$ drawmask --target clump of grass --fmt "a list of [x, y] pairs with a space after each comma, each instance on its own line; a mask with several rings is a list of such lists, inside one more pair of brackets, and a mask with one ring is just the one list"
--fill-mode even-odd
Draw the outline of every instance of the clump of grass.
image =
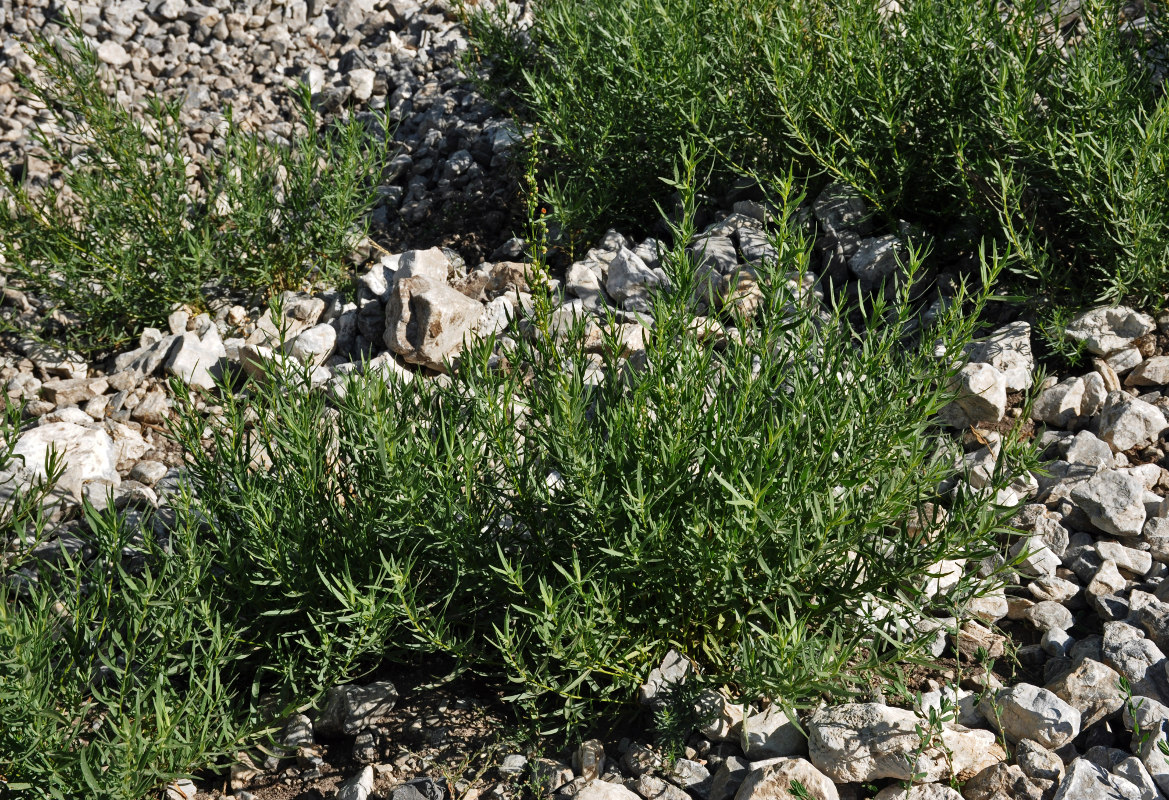
[[[784, 216], [773, 240], [780, 258], [762, 269], [763, 307], [718, 349], [701, 342], [692, 330], [690, 222], [675, 231], [678, 246], [663, 259], [676, 291], [657, 296], [642, 369], [624, 363], [615, 335], [606, 337], [599, 373], [591, 376], [582, 325], [567, 335], [535, 319], [500, 368], [490, 342], [470, 343], [447, 382], [352, 376], [331, 410], [322, 395], [287, 391], [276, 380], [224, 400], [225, 423], [208, 443], [200, 438], [206, 424], [187, 409], [181, 432], [227, 585], [248, 599], [246, 633], [257, 665], [308, 688], [319, 683], [336, 657], [355, 668], [385, 660], [406, 663], [440, 654], [514, 685], [513, 699], [545, 732], [572, 730], [624, 706], [671, 645], [696, 661], [715, 685], [730, 685], [748, 696], [767, 695], [797, 707], [821, 695], [838, 696], [916, 652], [912, 620], [933, 603], [922, 591], [932, 567], [941, 559], [982, 557], [992, 551], [1000, 517], [977, 492], [955, 495], [947, 520], [925, 534], [909, 533], [909, 517], [937, 497], [937, 484], [953, 469], [932, 416], [945, 404], [952, 365], [934, 352], [960, 352], [974, 325], [960, 297], [916, 345], [903, 337], [917, 322], [906, 296], [876, 307], [856, 330], [842, 308], [822, 315], [791, 297], [784, 276], [808, 268], [808, 244], [791, 218], [796, 200], [788, 184]], [[685, 180], [688, 215], [693, 220], [694, 186]], [[939, 602], [948, 603], [974, 587], [963, 585]]]
[[52, 169], [60, 173], [41, 188], [0, 175], [0, 260], [11, 284], [49, 298], [63, 315], [78, 322], [52, 334], [81, 350], [110, 350], [132, 340], [142, 327], [162, 323], [175, 303], [205, 304], [211, 291], [232, 290], [253, 296], [300, 286], [308, 279], [337, 283], [345, 274], [344, 258], [362, 236], [389, 147], [387, 127], [351, 121], [322, 127], [303, 91], [301, 129], [288, 146], [245, 131], [227, 112], [221, 133], [222, 147], [196, 161], [185, 152], [179, 103], [152, 100], [140, 115], [122, 106], [106, 88], [96, 53], [73, 26], [65, 37], [52, 41], [40, 36], [29, 51], [40, 77], [19, 76], [28, 100], [53, 112], [53, 126], [36, 134]]
[[1159, 198], [1169, 177], [1168, 101], [1160, 81], [1166, 67], [1169, 19], [1161, 3], [1144, 3], [1147, 27], [1136, 32], [1113, 0], [1085, 0], [1071, 16], [1045, 0], [887, 3], [864, 0], [775, 2], [771, 0], [548, 0], [533, 6], [531, 28], [520, 32], [515, 20], [488, 9], [470, 12], [471, 60], [494, 77], [488, 83], [540, 126], [547, 146], [544, 178], [548, 202], [567, 233], [595, 231], [617, 216], [643, 221], [652, 213], [646, 188], [668, 171], [680, 143], [704, 144], [714, 176], [726, 186], [742, 168], [769, 176], [793, 170], [814, 191], [828, 180], [841, 180], [859, 189], [891, 230], [899, 218], [943, 229], [955, 218], [972, 217], [1000, 244], [1024, 294], [1049, 295], [1061, 306], [1125, 298], [1160, 305], [1169, 285], [1169, 212]]

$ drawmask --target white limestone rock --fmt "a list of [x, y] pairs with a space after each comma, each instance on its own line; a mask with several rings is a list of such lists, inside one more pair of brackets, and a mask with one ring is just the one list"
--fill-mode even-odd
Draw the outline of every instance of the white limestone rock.
[[1106, 356], [1130, 346], [1134, 340], [1154, 330], [1156, 326], [1154, 320], [1146, 315], [1125, 307], [1101, 307], [1087, 311], [1071, 321], [1065, 330], [1065, 335], [1076, 341], [1082, 342], [1087, 350], [1095, 355]]
[[1007, 392], [1024, 391], [1033, 385], [1034, 359], [1031, 347], [1031, 329], [1027, 322], [1019, 321], [1008, 324], [997, 329], [988, 337], [968, 346], [967, 353], [972, 362], [987, 363], [1002, 372], [1006, 379]]
[[980, 709], [987, 720], [1011, 742], [1030, 739], [1046, 747], [1055, 749], [1069, 742], [1079, 734], [1081, 727], [1081, 716], [1079, 711], [1052, 692], [1030, 684], [1022, 683], [987, 695], [980, 704]]
[[1072, 500], [1087, 514], [1093, 525], [1105, 532], [1119, 536], [1135, 537], [1140, 535], [1147, 517], [1144, 501], [1145, 487], [1138, 477], [1115, 470], [1104, 470], [1074, 488], [1071, 493]]

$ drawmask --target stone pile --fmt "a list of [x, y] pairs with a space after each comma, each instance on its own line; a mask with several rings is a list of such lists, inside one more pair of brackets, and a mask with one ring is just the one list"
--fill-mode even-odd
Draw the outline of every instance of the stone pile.
[[[193, 157], [207, 156], [220, 141], [226, 104], [241, 127], [287, 142], [298, 128], [299, 114], [290, 88], [301, 81], [311, 88], [313, 105], [326, 121], [346, 115], [386, 114], [398, 149], [388, 166], [372, 221], [374, 231], [391, 244], [457, 240], [468, 254], [480, 258], [506, 240], [512, 223], [509, 210], [513, 193], [508, 152], [522, 137], [520, 130], [473, 89], [458, 63], [468, 43], [454, 4], [413, 0], [210, 0], [205, 4], [165, 0], [108, 0], [69, 7], [109, 72], [112, 89], [124, 104], [141, 109], [152, 96], [181, 101], [186, 147]], [[50, 168], [31, 136], [39, 128], [52, 135], [52, 116], [31, 106], [19, 92], [15, 75], [31, 73], [34, 64], [24, 48], [37, 33], [60, 34], [63, 7], [44, 0], [16, 0], [0, 5], [0, 166], [37, 182], [47, 179]]]

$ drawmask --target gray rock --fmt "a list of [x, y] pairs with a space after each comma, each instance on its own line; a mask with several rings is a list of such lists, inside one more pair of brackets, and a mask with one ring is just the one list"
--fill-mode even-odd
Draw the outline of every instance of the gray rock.
[[1162, 792], [1169, 792], [1169, 760], [1162, 751], [1162, 747], [1169, 746], [1169, 707], [1151, 697], [1135, 694], [1123, 709], [1123, 722], [1126, 728], [1132, 732], [1131, 750], [1140, 759], [1153, 780]]
[[386, 680], [362, 686], [351, 685], [334, 687], [327, 694], [324, 708], [314, 724], [315, 730], [323, 735], [353, 735], [366, 728], [386, 723], [399, 696], [394, 685]]
[[861, 240], [854, 254], [848, 258], [848, 269], [858, 280], [862, 289], [867, 291], [876, 288], [899, 270], [900, 258], [903, 248], [897, 236], [891, 235]]
[[711, 775], [705, 766], [694, 760], [685, 758], [678, 758], [668, 769], [665, 774], [666, 778], [675, 785], [686, 790], [701, 800], [709, 800], [709, 794], [711, 782]]
[[1030, 337], [1031, 329], [1027, 322], [1020, 321], [1007, 324], [997, 329], [988, 337], [968, 346], [967, 353], [970, 361], [986, 363], [994, 367], [1004, 374], [1006, 381], [1006, 391], [1011, 392], [1022, 391], [1030, 388], [1033, 383], [1034, 359], [1032, 354]]
[[177, 377], [189, 386], [207, 391], [214, 388], [216, 379], [222, 374], [222, 366], [227, 354], [216, 330], [212, 328], [202, 340], [193, 330], [178, 336], [166, 359], [164, 366], [168, 373]]
[[1092, 373], [1086, 376], [1069, 378], [1041, 392], [1032, 407], [1032, 418], [1037, 421], [1060, 428], [1068, 428], [1079, 427], [1086, 423], [1087, 419], [1099, 411], [1107, 395], [1103, 381], [1098, 374]]
[[659, 753], [643, 744], [634, 742], [622, 756], [621, 762], [627, 773], [637, 777], [654, 771], [663, 766], [663, 760]]
[[782, 758], [771, 761], [751, 771], [735, 795], [735, 800], [784, 800], [792, 796], [792, 784], [798, 781], [807, 792], [809, 798], [816, 800], [838, 800], [839, 795], [833, 781], [810, 762], [802, 758]]
[[1132, 344], [1133, 340], [1153, 331], [1156, 325], [1151, 317], [1125, 307], [1102, 307], [1090, 310], [1080, 315], [1071, 321], [1065, 330], [1065, 335], [1076, 341], [1082, 342], [1088, 351], [1096, 355], [1105, 356], [1128, 347]]
[[1164, 800], [1164, 796], [1148, 770], [1140, 759], [1130, 756], [1119, 763], [1111, 771], [1117, 777], [1128, 781], [1140, 790], [1142, 800]]
[[[119, 452], [114, 441], [106, 431], [90, 428], [67, 422], [56, 422], [30, 429], [19, 437], [12, 452], [12, 461], [8, 468], [16, 481], [26, 486], [32, 482], [46, 478], [47, 461], [52, 451], [58, 454], [65, 467], [56, 487], [80, 502], [86, 486], [94, 482], [109, 487], [119, 486], [120, 478], [117, 468]], [[16, 466], [22, 457], [23, 467]], [[0, 478], [0, 484], [7, 482]]]
[[1065, 450], [1064, 456], [1067, 461], [1076, 464], [1082, 464], [1100, 468], [1111, 468], [1114, 463], [1113, 451], [1107, 444], [1089, 431], [1082, 431], [1076, 434]]
[[372, 792], [374, 784], [374, 772], [372, 766], [366, 765], [359, 773], [347, 780], [338, 787], [336, 794], [337, 800], [367, 800]]
[[148, 486], [152, 486], [164, 477], [167, 471], [166, 465], [160, 462], [152, 460], [144, 460], [136, 463], [129, 473], [129, 478]]
[[1169, 384], [1169, 356], [1157, 356], [1145, 360], [1128, 375], [1125, 381], [1126, 386], [1146, 387], [1153, 386], [1163, 386]]
[[699, 730], [702, 735], [713, 742], [737, 740], [740, 736], [744, 715], [743, 706], [732, 702], [719, 691], [707, 689], [695, 701], [695, 712], [704, 722]]
[[1081, 592], [1082, 588], [1079, 584], [1073, 581], [1055, 576], [1035, 578], [1027, 584], [1027, 589], [1037, 601], [1049, 600], [1060, 603], [1064, 603], [1075, 597]]
[[971, 363], [962, 367], [953, 379], [950, 389], [956, 394], [955, 400], [941, 412], [941, 420], [954, 427], [964, 428], [979, 422], [995, 422], [1002, 419], [1006, 408], [1007, 381], [1004, 374], [989, 364]]
[[141, 376], [151, 376], [167, 359], [171, 349], [179, 337], [171, 335], [163, 338], [143, 347], [115, 356], [113, 364], [113, 372], [120, 373], [136, 372]]
[[690, 795], [682, 789], [658, 777], [646, 773], [634, 779], [633, 785], [638, 795], [646, 800], [690, 800]]
[[709, 794], [709, 800], [728, 800], [734, 796], [751, 769], [750, 761], [736, 756], [729, 756], [712, 776]]
[[971, 777], [992, 764], [1004, 760], [1005, 756], [991, 732], [947, 726], [941, 734], [946, 751], [933, 747], [922, 750], [917, 728], [922, 721], [914, 712], [873, 703], [828, 706], [814, 713], [808, 723], [810, 761], [836, 783], [863, 782], [885, 778], [908, 780], [919, 774], [924, 781], [947, 780], [952, 770], [960, 780]]
[[1030, 739], [1052, 749], [1058, 748], [1069, 742], [1079, 734], [1081, 727], [1081, 716], [1078, 710], [1050, 691], [1030, 684], [1021, 683], [986, 696], [980, 704], [979, 709], [996, 730], [1000, 731], [1010, 742], [1017, 742], [1023, 739]]
[[1031, 536], [1019, 540], [1011, 548], [1009, 552], [1013, 559], [1025, 553], [1019, 563], [1018, 568], [1021, 573], [1038, 578], [1047, 578], [1054, 577], [1056, 570], [1061, 566], [1061, 559], [1048, 546], [1047, 542], [1040, 536]]
[[1128, 621], [1141, 627], [1148, 638], [1162, 650], [1169, 649], [1169, 605], [1148, 592], [1134, 590], [1130, 596], [1130, 613]]
[[329, 324], [318, 324], [304, 331], [285, 344], [284, 351], [293, 358], [302, 363], [317, 366], [323, 365], [333, 353], [337, 342], [337, 334], [335, 328]]
[[936, 783], [928, 783], [926, 784], [915, 784], [905, 788], [899, 785], [889, 786], [879, 792], [874, 796], [874, 800], [958, 800], [964, 796], [948, 785]]
[[586, 784], [576, 796], [577, 800], [640, 800], [639, 795], [619, 784], [612, 783], [602, 780], [596, 780]]
[[1023, 739], [1016, 744], [1015, 755], [1017, 764], [1028, 777], [1043, 780], [1058, 781], [1062, 779], [1065, 769], [1063, 760], [1054, 752], [1029, 739]]
[[[528, 762], [533, 782], [543, 795], [548, 795], [573, 780], [573, 773], [569, 765], [547, 758], [538, 758]], [[604, 781], [595, 781], [591, 783], [604, 783]]]
[[974, 777], [964, 785], [962, 797], [967, 800], [1043, 800], [1046, 789], [1054, 787], [1051, 781], [1036, 780], [1025, 774], [1019, 766], [1000, 763], [991, 766]]
[[1118, 567], [1139, 575], [1145, 575], [1151, 570], [1153, 562], [1151, 556], [1148, 552], [1125, 546], [1115, 542], [1101, 541], [1094, 546], [1101, 559], [1114, 561]]
[[635, 303], [638, 310], [646, 310], [651, 306], [650, 291], [660, 286], [668, 287], [668, 280], [664, 280], [664, 273], [652, 271], [635, 252], [623, 246], [610, 263], [605, 288], [609, 295], [620, 304], [628, 308], [631, 302]]
[[1162, 432], [1169, 428], [1169, 422], [1157, 407], [1119, 391], [1109, 393], [1102, 412], [1096, 421], [1100, 438], [1108, 444], [1115, 452], [1123, 452], [1138, 447], [1146, 447], [1156, 442]]
[[500, 774], [508, 776], [518, 776], [523, 774], [527, 767], [528, 763], [528, 758], [521, 754], [510, 754], [505, 756], [501, 763], [497, 768]]
[[1083, 758], [1077, 758], [1069, 764], [1065, 774], [1056, 791], [1053, 800], [1139, 800], [1141, 796], [1138, 788], [1126, 780], [1109, 773], [1097, 765]]
[[602, 741], [592, 739], [581, 743], [573, 755], [573, 770], [576, 775], [587, 780], [599, 779], [604, 772], [606, 757]]
[[650, 672], [646, 682], [639, 688], [639, 702], [643, 705], [653, 707], [660, 707], [666, 700], [673, 688], [684, 683], [687, 677], [695, 668], [692, 662], [672, 648], [665, 656], [661, 665]]
[[440, 284], [423, 276], [396, 279], [386, 310], [386, 329], [384, 337], [386, 346], [407, 361], [445, 372], [445, 360], [455, 355], [462, 349], [464, 338], [474, 327], [483, 313], [483, 306], [445, 284]]
[[760, 713], [747, 716], [743, 721], [740, 739], [741, 748], [748, 759], [755, 761], [769, 758], [805, 755], [807, 751], [807, 740], [803, 732], [793, 723], [779, 706], [773, 705]]
[[39, 392], [43, 398], [59, 407], [82, 404], [104, 393], [109, 385], [107, 380], [103, 378], [82, 378], [78, 379], [59, 379], [47, 381], [39, 386]]
[[1048, 631], [1053, 629], [1066, 630], [1072, 627], [1074, 620], [1072, 613], [1066, 608], [1058, 603], [1051, 601], [1042, 601], [1029, 608], [1024, 614], [1025, 619], [1038, 629], [1044, 631]]
[[285, 747], [294, 749], [298, 747], [307, 746], [311, 747], [314, 743], [312, 721], [306, 714], [294, 714], [285, 725], [280, 743]]
[[1072, 498], [1087, 514], [1093, 525], [1105, 532], [1120, 536], [1139, 536], [1147, 517], [1144, 502], [1144, 485], [1138, 477], [1113, 470], [1106, 470], [1098, 473], [1072, 491]]
[[1166, 656], [1151, 640], [1144, 638], [1140, 629], [1125, 622], [1113, 621], [1104, 623], [1104, 637], [1101, 660], [1126, 679], [1134, 693], [1159, 699], [1166, 697]]
[[1081, 715], [1081, 728], [1085, 729], [1104, 719], [1110, 718], [1118, 714], [1123, 704], [1124, 697], [1119, 688], [1120, 675], [1113, 669], [1094, 659], [1086, 658], [1070, 672], [1066, 673], [1047, 685], [1047, 689], [1078, 710]]

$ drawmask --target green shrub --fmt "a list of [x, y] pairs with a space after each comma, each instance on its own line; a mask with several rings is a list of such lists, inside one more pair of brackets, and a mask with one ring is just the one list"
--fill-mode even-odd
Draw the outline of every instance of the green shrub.
[[76, 322], [62, 332], [77, 349], [108, 351], [134, 338], [143, 326], [161, 324], [175, 303], [203, 305], [217, 292], [230, 289], [252, 296], [286, 288], [298, 288], [308, 279], [337, 282], [345, 274], [343, 260], [364, 233], [364, 214], [370, 209], [389, 146], [385, 125], [371, 133], [357, 120], [322, 129], [303, 91], [303, 129], [288, 146], [245, 131], [226, 114], [221, 149], [195, 162], [185, 152], [179, 103], [151, 102], [141, 117], [124, 108], [103, 86], [103, 71], [92, 48], [73, 28], [71, 36], [54, 43], [40, 37], [31, 53], [43, 79], [20, 78], [30, 99], [51, 109], [56, 130], [39, 131], [38, 140], [61, 177], [41, 189], [0, 176], [0, 260], [12, 283], [47, 297]]
[[[622, 362], [614, 335], [606, 336], [599, 373], [591, 373], [580, 323], [570, 334], [538, 316], [501, 366], [492, 357], [492, 341], [469, 345], [448, 382], [351, 377], [332, 409], [322, 395], [292, 390], [276, 379], [224, 400], [224, 420], [204, 442], [204, 422], [189, 408], [183, 412], [182, 437], [228, 586], [247, 607], [246, 639], [257, 643], [252, 659], [304, 691], [327, 684], [330, 664], [367, 665], [384, 659], [407, 663], [445, 652], [465, 668], [511, 680], [515, 699], [547, 730], [595, 722], [595, 714], [624, 705], [671, 645], [699, 662], [709, 680], [801, 705], [823, 693], [838, 696], [915, 651], [919, 638], [900, 624], [931, 603], [921, 592], [931, 566], [943, 558], [986, 556], [1000, 518], [981, 497], [958, 495], [945, 522], [926, 535], [907, 532], [907, 519], [931, 500], [952, 465], [932, 417], [945, 401], [951, 366], [934, 351], [959, 352], [973, 325], [958, 301], [916, 345], [906, 334], [918, 322], [906, 301], [876, 307], [858, 331], [847, 326], [843, 309], [823, 317], [786, 291], [785, 275], [807, 269], [808, 244], [786, 214], [774, 236], [780, 259], [764, 267], [762, 309], [719, 349], [702, 343], [690, 327], [692, 258], [681, 245], [663, 259], [677, 291], [657, 297], [642, 369]], [[940, 601], [949, 607], [974, 588], [965, 584]]]
[[[0, 796], [39, 798], [103, 797], [137, 800], [178, 776], [210, 763], [261, 729], [250, 709], [249, 685], [238, 680], [230, 668], [246, 646], [232, 632], [229, 613], [215, 605], [207, 590], [214, 584], [215, 552], [198, 543], [198, 526], [181, 501], [169, 525], [157, 529], [149, 515], [123, 515], [84, 508], [86, 526], [78, 531], [92, 551], [85, 559], [45, 550], [51, 512], [59, 510], [52, 490], [63, 469], [59, 456], [50, 457], [46, 477], [18, 491], [8, 475], [0, 475], [6, 503], [0, 516], [0, 768]], [[16, 467], [11, 453], [22, 427], [19, 407], [7, 404], [9, 425], [0, 427], [0, 469]], [[30, 555], [38, 544], [43, 555]]]
[[1057, 306], [1129, 297], [1158, 304], [1169, 287], [1169, 212], [1159, 198], [1169, 177], [1166, 95], [1150, 76], [1158, 46], [1164, 69], [1167, 19], [1160, 4], [1146, 3], [1150, 24], [1142, 39], [1118, 24], [1120, 6], [1111, 0], [1088, 0], [1078, 5], [1083, 31], [1060, 36], [1057, 10], [1044, 0], [949, 2], [945, 0], [906, 0], [898, 12], [875, 0], [725, 0], [547, 0], [533, 5], [534, 24], [522, 37], [508, 18], [485, 10], [470, 13], [474, 58], [491, 69], [498, 96], [514, 90], [518, 109], [535, 120], [548, 147], [544, 157], [546, 195], [567, 232], [594, 231], [619, 215], [645, 222], [655, 179], [668, 174], [680, 142], [705, 144], [715, 177], [726, 185], [740, 168], [780, 176], [792, 168], [814, 190], [831, 178], [857, 187], [889, 226], [898, 218], [943, 228], [959, 216], [975, 216], [1004, 248], [1026, 294], [1053, 295]]

